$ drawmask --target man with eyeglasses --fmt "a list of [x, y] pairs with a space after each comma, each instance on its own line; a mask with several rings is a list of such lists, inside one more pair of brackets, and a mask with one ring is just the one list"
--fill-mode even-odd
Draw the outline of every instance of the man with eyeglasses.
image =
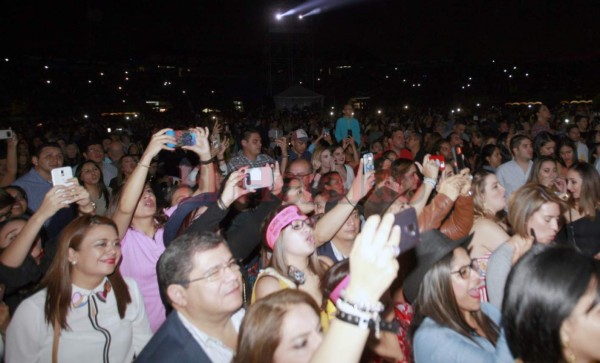
[[223, 238], [212, 232], [204, 232], [196, 234], [185, 234], [172, 242], [158, 261], [158, 276], [161, 292], [174, 310], [142, 351], [136, 361], [144, 363], [176, 362], [223, 363], [231, 361], [236, 351], [239, 328], [245, 311], [242, 307], [242, 279], [239, 266], [234, 259]]

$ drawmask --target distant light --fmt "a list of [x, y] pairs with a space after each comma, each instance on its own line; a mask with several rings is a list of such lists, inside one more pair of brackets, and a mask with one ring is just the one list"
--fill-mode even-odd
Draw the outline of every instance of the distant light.
[[403, 79], [403, 82], [406, 82], [406, 79]]
[[47, 85], [48, 84], [51, 84], [51, 80], [46, 80]]
[[525, 76], [528, 77], [529, 75], [529, 73], [525, 73]]
[[495, 60], [492, 60], [492, 63], [495, 63]]
[[467, 87], [470, 87], [470, 84], [467, 84]]
[[512, 78], [512, 76], [513, 75], [509, 74], [508, 78]]
[[301, 81], [299, 81], [299, 84], [302, 85], [304, 83]]
[[415, 87], [417, 85], [413, 83], [412, 86], [413, 87]]
[[126, 74], [128, 74], [128, 71], [123, 72]]
[[455, 110], [451, 110], [452, 115], [454, 112], [455, 114]]
[[130, 79], [127, 77], [125, 77], [125, 80], [128, 81]]
[[135, 115], [134, 113], [134, 117], [137, 118], [138, 116], [137, 112]]
[[215, 120], [216, 118], [216, 116], [212, 116], [212, 119]]
[[569, 119], [567, 118], [565, 118], [564, 121], [565, 123], [569, 123]]
[[216, 92], [213, 90], [211, 90], [211, 94], [214, 94]]
[[86, 114], [82, 116], [85, 118], [86, 120], [89, 116]]
[[6, 62], [9, 62], [11, 60], [8, 58], [4, 58], [5, 63]]
[[418, 82], [417, 87], [420, 87], [422, 85], [419, 83]]
[[45, 69], [49, 69], [49, 68], [46, 64], [44, 67]]
[[182, 90], [182, 94], [186, 94], [186, 91], [184, 90]]
[[330, 112], [330, 115], [333, 116], [334, 114], [334, 112]]
[[303, 15], [301, 13], [299, 16], [298, 14], [298, 19], [301, 20], [303, 19]]
[[377, 114], [381, 114], [383, 112], [381, 110], [377, 110]]
[[333, 106], [331, 106], [331, 109], [334, 110], [336, 108]]
[[394, 68], [397, 72], [398, 68], [397, 67]]
[[461, 112], [461, 108], [457, 108], [456, 110], [457, 112]]
[[468, 77], [468, 80], [471, 81], [472, 79], [472, 77]]
[[481, 105], [482, 104], [478, 103], [477, 102], [476, 107], [480, 107]]
[[104, 73], [102, 72], [100, 72], [100, 76], [104, 76]]
[[320, 81], [322, 79], [318, 78], [317, 77], [317, 81]]
[[465, 86], [460, 87], [464, 90], [465, 88]]
[[125, 117], [126, 120], [130, 120], [130, 117], [128, 116]]
[[389, 76], [387, 75], [384, 77], [387, 79], [389, 79]]
[[508, 72], [507, 71], [507, 69], [504, 69], [504, 73]]
[[528, 108], [532, 108], [532, 105], [530, 104], [529, 103]]
[[125, 103], [127, 101], [123, 99], [122, 102], [123, 103]]
[[122, 86], [118, 86], [118, 89], [121, 90], [122, 90]]
[[406, 110], [409, 109], [409, 105], [404, 105], [404, 109]]
[[92, 80], [88, 80], [88, 83], [91, 84], [92, 82]]
[[514, 65], [513, 70], [517, 70], [517, 66], [515, 66]]

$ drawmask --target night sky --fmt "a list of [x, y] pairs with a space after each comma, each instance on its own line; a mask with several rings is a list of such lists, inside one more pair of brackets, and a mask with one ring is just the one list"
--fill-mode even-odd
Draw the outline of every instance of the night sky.
[[[348, 49], [367, 52], [384, 61], [455, 59], [464, 61], [495, 60], [587, 59], [600, 57], [600, 1], [548, 1], [454, 0], [442, 1], [366, 0], [311, 17], [315, 33], [315, 54], [317, 58]], [[286, 10], [292, 6], [276, 1], [255, 0], [211, 1], [206, 0], [186, 1], [101, 1], [97, 0], [47, 1], [24, 1], [3, 2], [0, 17], [0, 27], [3, 37], [3, 54], [117, 60], [130, 58], [145, 59], [155, 56], [180, 56], [201, 57], [207, 55], [227, 57], [254, 57], [262, 54], [267, 36], [267, 30], [276, 9]]]

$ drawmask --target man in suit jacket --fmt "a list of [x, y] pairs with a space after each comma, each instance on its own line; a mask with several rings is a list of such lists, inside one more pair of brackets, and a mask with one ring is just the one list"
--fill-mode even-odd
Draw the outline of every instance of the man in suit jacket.
[[242, 307], [242, 284], [240, 268], [232, 255], [223, 238], [212, 232], [202, 232], [185, 234], [174, 240], [165, 251], [158, 262], [158, 277], [161, 290], [174, 309], [140, 354], [136, 362], [147, 363], [173, 362], [184, 363], [230, 363], [235, 353], [239, 328], [245, 312]]

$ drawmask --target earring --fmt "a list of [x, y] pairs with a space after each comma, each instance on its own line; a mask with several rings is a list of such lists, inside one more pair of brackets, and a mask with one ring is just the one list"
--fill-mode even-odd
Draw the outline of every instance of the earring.
[[71, 263], [73, 266], [77, 264], [77, 262], [78, 261], [74, 260], [72, 261], [71, 262]]
[[565, 358], [568, 363], [575, 363], [576, 359], [575, 355], [570, 348], [570, 341], [568, 336], [566, 335], [562, 335], [561, 337], [561, 341], [563, 348]]

